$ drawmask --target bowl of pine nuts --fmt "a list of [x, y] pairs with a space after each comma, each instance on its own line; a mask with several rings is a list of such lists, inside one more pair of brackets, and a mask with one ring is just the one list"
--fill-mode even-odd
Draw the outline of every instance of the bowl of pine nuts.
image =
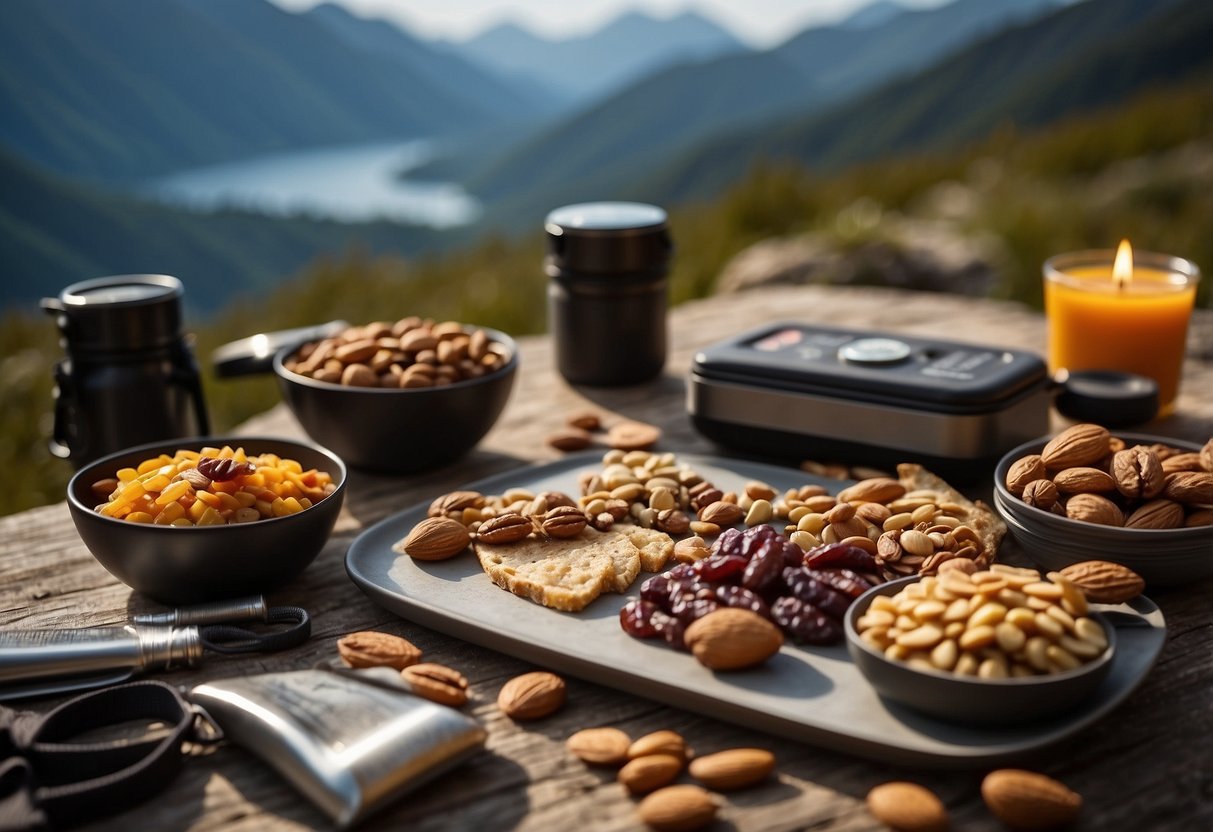
[[1115, 630], [1101, 614], [1089, 611], [1082, 591], [1062, 577], [1044, 578], [1035, 570], [996, 564], [970, 575], [954, 569], [938, 576], [912, 577], [876, 586], [854, 601], [843, 620], [849, 654], [882, 698], [949, 722], [994, 725], [1012, 725], [1060, 715], [1079, 706], [1099, 688], [1111, 669], [1115, 653]]
[[495, 330], [452, 322], [437, 323], [413, 317], [394, 322], [379, 322], [349, 328], [326, 339], [280, 350], [272, 362], [283, 398], [310, 437], [341, 456], [350, 466], [388, 473], [412, 473], [435, 469], [460, 457], [473, 448], [493, 426], [509, 398], [518, 365], [516, 344], [508, 335]]
[[164, 604], [183, 604], [261, 593], [285, 584], [301, 573], [324, 548], [342, 506], [347, 472], [341, 459], [328, 450], [312, 444], [270, 437], [202, 437], [158, 442], [121, 451], [84, 466], [69, 482], [67, 497], [70, 514], [85, 545], [102, 566], [128, 586]]

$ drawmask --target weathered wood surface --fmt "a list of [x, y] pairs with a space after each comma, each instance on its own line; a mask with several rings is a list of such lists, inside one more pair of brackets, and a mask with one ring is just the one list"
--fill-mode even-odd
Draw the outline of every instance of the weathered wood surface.
[[[404, 621], [370, 603], [346, 577], [342, 558], [359, 529], [404, 508], [493, 473], [558, 455], [541, 441], [572, 410], [592, 405], [610, 418], [626, 416], [661, 425], [664, 450], [710, 451], [686, 419], [684, 377], [696, 348], [765, 321], [795, 319], [1044, 351], [1045, 325], [1040, 315], [1015, 304], [870, 289], [793, 288], [764, 290], [683, 305], [672, 313], [671, 357], [664, 377], [646, 386], [619, 390], [570, 389], [553, 370], [550, 341], [542, 337], [522, 339], [522, 369], [508, 410], [478, 450], [446, 470], [408, 478], [352, 473], [345, 511], [336, 533], [303, 576], [270, 600], [305, 606], [314, 616], [314, 634], [307, 646], [272, 656], [209, 659], [202, 668], [160, 677], [181, 685], [260, 671], [304, 668], [333, 655], [335, 638], [354, 630], [375, 629], [406, 635], [430, 658], [460, 669], [470, 678], [474, 696], [467, 710], [489, 730], [488, 751], [366, 824], [366, 829], [630, 829], [638, 826], [634, 802], [607, 772], [588, 769], [564, 752], [563, 739], [581, 727], [614, 724], [636, 736], [664, 727], [680, 731], [700, 753], [740, 745], [768, 746], [778, 756], [778, 776], [764, 786], [728, 796], [716, 829], [775, 830], [853, 830], [881, 828], [862, 806], [867, 789], [888, 779], [914, 779], [935, 789], [949, 806], [955, 829], [1001, 829], [981, 804], [978, 789], [983, 770], [943, 773], [886, 766], [749, 731], [678, 709], [678, 702], [658, 703], [570, 678], [569, 704], [554, 717], [529, 725], [514, 724], [495, 709], [496, 694], [507, 678], [531, 668], [524, 663]], [[1169, 620], [1169, 639], [1155, 671], [1126, 704], [1094, 727], [1031, 760], [1030, 766], [1060, 778], [1087, 798], [1079, 829], [1213, 829], [1213, 629], [1208, 609], [1213, 583], [1208, 582], [1154, 596]], [[84, 626], [116, 623], [154, 606], [115, 581], [88, 555], [62, 503], [0, 519], [0, 627]], [[170, 789], [152, 802], [90, 828], [240, 830], [329, 828], [327, 819], [253, 756], [233, 746], [192, 758]], [[1144, 429], [1150, 432], [1201, 441], [1213, 434], [1213, 312], [1200, 311], [1192, 327], [1182, 395], [1177, 415]], [[281, 406], [243, 425], [243, 434], [302, 435], [289, 413]], [[56, 702], [39, 700], [25, 706], [44, 711]]]

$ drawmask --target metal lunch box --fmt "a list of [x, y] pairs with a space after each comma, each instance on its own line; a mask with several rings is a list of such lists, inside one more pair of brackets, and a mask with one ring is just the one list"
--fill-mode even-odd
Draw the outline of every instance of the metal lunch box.
[[688, 384], [688, 411], [697, 430], [718, 444], [763, 456], [791, 460], [811, 459], [891, 469], [897, 462], [919, 462], [934, 471], [961, 479], [982, 479], [1003, 453], [1019, 444], [1048, 433], [1052, 385], [1043, 359], [1033, 353], [911, 337], [784, 322], [765, 325], [708, 347], [695, 356]]

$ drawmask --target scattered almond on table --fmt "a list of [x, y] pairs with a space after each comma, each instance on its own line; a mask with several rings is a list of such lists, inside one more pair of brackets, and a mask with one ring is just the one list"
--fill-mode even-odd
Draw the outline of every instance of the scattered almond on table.
[[555, 674], [544, 671], [536, 671], [512, 678], [500, 690], [497, 700], [499, 709], [512, 719], [520, 721], [536, 720], [551, 715], [563, 706], [567, 697], [567, 688], [563, 679]]

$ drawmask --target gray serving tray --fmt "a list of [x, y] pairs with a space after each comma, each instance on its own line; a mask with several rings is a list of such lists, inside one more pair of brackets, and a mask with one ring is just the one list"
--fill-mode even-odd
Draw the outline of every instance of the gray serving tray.
[[[441, 562], [419, 562], [391, 550], [426, 514], [427, 505], [419, 505], [391, 516], [364, 531], [352, 544], [345, 559], [349, 576], [373, 601], [408, 620], [556, 671], [781, 736], [885, 762], [940, 767], [979, 767], [1016, 760], [1069, 737], [1108, 714], [1138, 686], [1150, 670], [1165, 641], [1165, 623], [1159, 608], [1143, 596], [1129, 604], [1100, 609], [1120, 611], [1108, 617], [1117, 628], [1118, 646], [1111, 673], [1094, 695], [1076, 711], [1050, 721], [995, 728], [955, 725], [929, 718], [879, 697], [847, 655], [845, 645], [823, 648], [785, 644], [780, 653], [758, 669], [717, 674], [701, 666], [690, 654], [671, 649], [662, 642], [637, 640], [621, 631], [617, 614], [627, 596], [605, 594], [580, 613], [563, 613], [548, 609], [495, 587], [470, 553]], [[747, 480], [762, 480], [780, 490], [815, 482], [838, 489], [840, 481], [820, 479], [793, 469], [703, 455], [679, 456], [722, 490], [741, 490]], [[577, 473], [602, 465], [598, 454], [582, 454], [544, 465], [508, 472], [465, 486], [483, 493], [501, 493], [511, 487], [577, 493]], [[644, 573], [632, 586], [631, 597], [637, 595]]]

